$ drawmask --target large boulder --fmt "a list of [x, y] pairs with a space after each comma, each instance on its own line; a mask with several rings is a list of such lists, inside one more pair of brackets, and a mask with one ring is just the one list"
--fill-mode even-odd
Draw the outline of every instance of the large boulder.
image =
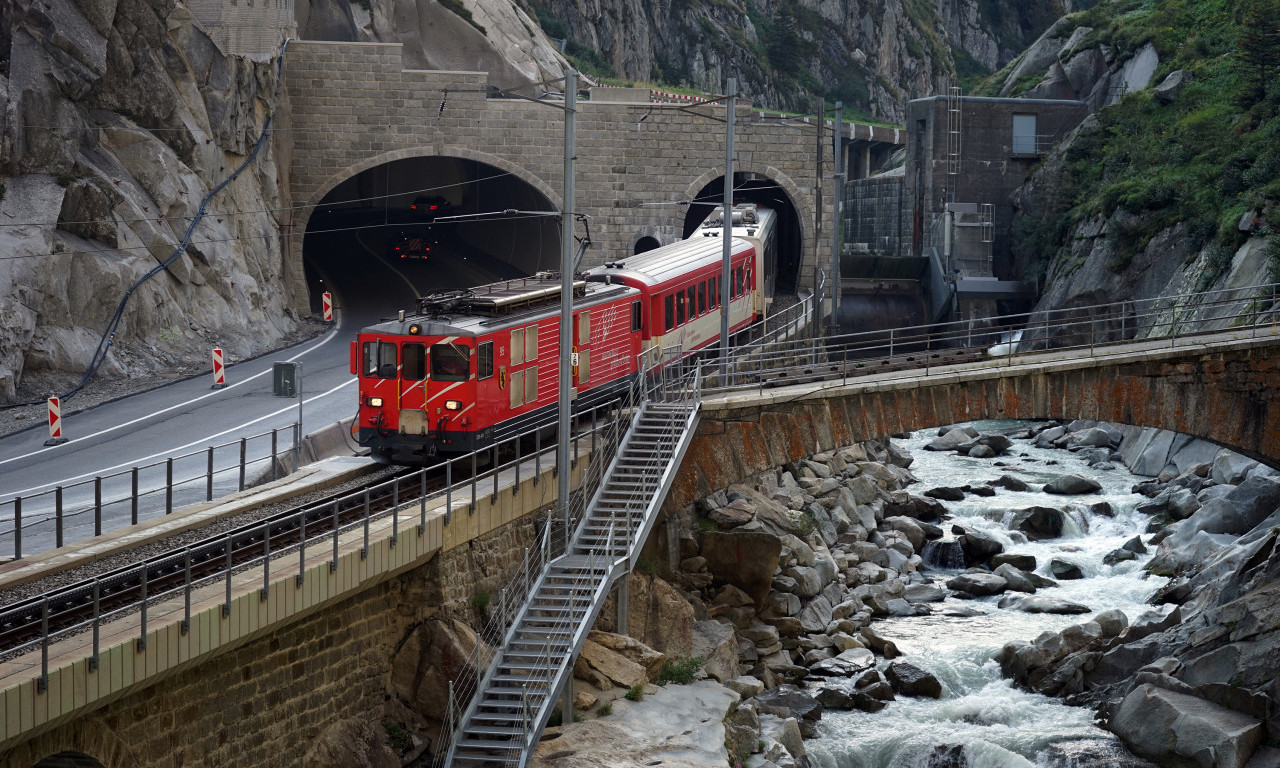
[[954, 577], [946, 582], [948, 588], [968, 596], [977, 597], [994, 595], [1005, 591], [1008, 587], [1008, 582], [1003, 577], [991, 573], [973, 572], [964, 572]]
[[1280, 508], [1280, 478], [1262, 476], [1255, 473], [1246, 479], [1223, 498], [1234, 505], [1241, 515], [1244, 528], [1240, 533], [1247, 532], [1274, 512]]
[[396, 651], [391, 663], [390, 687], [395, 698], [410, 710], [425, 718], [434, 718], [446, 711], [449, 699], [449, 683], [462, 675], [469, 669], [479, 641], [474, 631], [461, 621], [432, 619], [426, 622], [412, 632]]
[[346, 719], [334, 723], [327, 728], [312, 742], [303, 759], [303, 768], [401, 768], [401, 759], [386, 743], [386, 730], [380, 725], [361, 719]]
[[600, 686], [598, 681], [609, 681], [618, 686], [629, 689], [647, 682], [647, 673], [645, 667], [598, 643], [589, 640], [585, 641], [574, 666], [574, 676], [594, 682], [598, 687], [609, 688], [610, 685]]
[[1059, 495], [1079, 495], [1093, 493], [1101, 490], [1101, 484], [1096, 480], [1073, 474], [1066, 474], [1053, 479], [1043, 487], [1043, 492]]
[[738, 676], [738, 653], [736, 637], [733, 627], [713, 620], [696, 621], [694, 628], [692, 656], [705, 659], [704, 669], [708, 675], [723, 683]]
[[778, 536], [768, 533], [756, 531], [709, 531], [702, 537], [701, 556], [707, 560], [707, 567], [719, 583], [733, 584], [752, 596], [758, 606], [762, 604], [770, 589], [773, 575], [778, 566], [782, 545]]
[[910, 663], [900, 660], [895, 660], [888, 665], [885, 675], [895, 691], [901, 695], [940, 698], [942, 694], [942, 687], [940, 681], [933, 675]]
[[1016, 511], [1009, 525], [1009, 529], [1021, 531], [1031, 540], [1037, 540], [1057, 538], [1062, 535], [1065, 515], [1060, 509], [1038, 506], [1033, 506]]
[[1166, 690], [1147, 683], [1137, 686], [1123, 700], [1110, 720], [1109, 727], [1134, 753], [1163, 765], [1194, 765], [1217, 768], [1243, 768], [1266, 737], [1266, 729], [1260, 721], [1197, 697]]
[[593, 630], [588, 634], [588, 640], [595, 642], [639, 664], [645, 668], [648, 679], [652, 682], [656, 681], [664, 666], [667, 659], [666, 655], [647, 646], [641, 642], [629, 636], [608, 632]]
[[967, 565], [979, 565], [985, 563], [994, 555], [1003, 551], [1003, 544], [975, 528], [963, 528], [959, 526], [953, 526], [953, 532], [961, 534], [957, 539], [964, 553]]
[[[650, 648], [671, 656], [691, 654], [695, 609], [675, 587], [658, 577], [641, 573], [633, 573], [628, 576], [630, 593], [628, 602], [627, 625], [628, 633]], [[616, 629], [616, 611], [608, 603], [594, 626], [598, 630], [611, 631]]]

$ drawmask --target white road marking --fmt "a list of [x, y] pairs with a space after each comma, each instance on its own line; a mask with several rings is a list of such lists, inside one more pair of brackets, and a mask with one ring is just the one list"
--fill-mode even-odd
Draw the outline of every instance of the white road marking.
[[[239, 381], [226, 387], [155, 412], [96, 432], [69, 440], [64, 446], [92, 439], [148, 420], [165, 413], [197, 403], [205, 399], [225, 394], [260, 377], [269, 375], [272, 369], [268, 369]], [[285, 361], [292, 362], [329, 342], [336, 336], [338, 330], [335, 326], [323, 339], [312, 346], [299, 352]], [[57, 449], [63, 449], [63, 445], [39, 449], [21, 456], [0, 460], [0, 466]]]
[[[83, 480], [109, 473], [113, 471], [132, 467], [151, 459], [166, 458], [173, 453], [198, 446], [205, 447], [209, 441], [282, 414], [295, 411], [296, 404], [292, 404], [244, 423], [215, 434], [205, 436], [198, 440], [147, 456], [140, 457], [124, 463], [58, 481], [7, 493], [10, 497], [17, 496], [26, 496], [61, 485], [67, 485], [79, 480]], [[304, 404], [324, 398], [346, 387], [353, 385], [357, 382], [353, 378], [323, 393], [304, 399]]]

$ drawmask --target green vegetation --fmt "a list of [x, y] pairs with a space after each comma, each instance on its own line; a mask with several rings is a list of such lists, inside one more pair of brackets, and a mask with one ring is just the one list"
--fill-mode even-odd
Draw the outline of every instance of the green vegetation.
[[487, 614], [488, 609], [491, 603], [491, 596], [487, 591], [479, 590], [471, 599], [472, 605], [483, 614]]
[[1110, 268], [1120, 272], [1161, 231], [1182, 223], [1195, 251], [1215, 243], [1204, 278], [1205, 288], [1228, 266], [1232, 255], [1246, 236], [1235, 226], [1245, 211], [1261, 211], [1273, 229], [1280, 224], [1280, 88], [1273, 71], [1280, 59], [1280, 0], [1115, 0], [1069, 17], [1067, 30], [1080, 26], [1092, 27], [1083, 44], [1112, 46], [1120, 60], [1131, 56], [1150, 42], [1162, 58], [1153, 85], [1175, 70], [1186, 70], [1193, 78], [1175, 101], [1161, 104], [1149, 89], [1124, 96], [1119, 103], [1098, 113], [1096, 127], [1085, 129], [1064, 155], [1060, 179], [1042, 212], [1015, 226], [1014, 249], [1022, 255], [1035, 254], [1045, 259], [1064, 244], [1070, 225], [1101, 215], [1108, 218], [1116, 256]]
[[388, 743], [393, 750], [398, 753], [403, 755], [413, 748], [413, 742], [411, 736], [402, 724], [390, 721], [384, 721], [383, 725], [387, 738]]
[[441, 5], [470, 24], [482, 33], [486, 33], [486, 29], [473, 18], [472, 14], [460, 0], [439, 0]]
[[641, 683], [629, 688], [625, 694], [625, 699], [635, 702], [643, 701], [644, 695], [644, 684]]
[[692, 683], [707, 661], [701, 657], [694, 657], [676, 656], [667, 660], [659, 675], [657, 682], [661, 685], [673, 683], [682, 685]]
[[612, 712], [612, 702], [607, 702], [600, 705], [597, 709], [597, 716], [602, 717], [609, 716]]

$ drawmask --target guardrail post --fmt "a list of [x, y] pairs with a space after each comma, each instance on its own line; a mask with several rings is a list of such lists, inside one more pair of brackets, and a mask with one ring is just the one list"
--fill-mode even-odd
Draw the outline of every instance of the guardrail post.
[[140, 564], [141, 576], [140, 621], [140, 634], [136, 644], [136, 652], [144, 652], [146, 648], [147, 621], [148, 579], [147, 564], [144, 562]]
[[225, 618], [230, 616], [232, 600], [233, 542], [230, 534], [226, 535], [225, 552], [225, 602], [222, 607], [222, 616]]
[[506, 599], [507, 587], [500, 588], [499, 601], [500, 635], [505, 635], [507, 624], [507, 606]]
[[471, 456], [472, 469], [471, 478], [471, 501], [469, 507], [469, 514], [473, 514], [476, 510], [477, 506], [478, 480], [477, 473], [477, 468], [478, 460], [477, 453], [473, 452]]
[[[512, 491], [512, 496], [518, 496], [520, 485], [522, 457], [521, 454], [521, 439], [518, 435], [514, 440], [515, 448], [515, 476]], [[496, 497], [497, 477], [495, 474], [495, 495]], [[535, 435], [537, 431], [535, 428]]]
[[392, 511], [392, 520], [393, 526], [392, 535], [389, 542], [392, 547], [396, 546], [398, 539], [398, 532], [399, 494], [399, 478], [392, 478], [392, 492], [393, 498]]
[[185, 635], [189, 633], [191, 622], [191, 584], [192, 580], [191, 563], [191, 552], [190, 547], [186, 547], [184, 551], [184, 617], [180, 628], [181, 634]]
[[541, 443], [540, 438], [541, 430], [535, 428], [534, 432], [535, 438], [535, 449], [534, 453], [535, 461], [535, 473], [533, 479], [533, 483], [536, 487], [540, 482], [541, 466]]
[[278, 428], [273, 428], [271, 435], [271, 481], [277, 480], [278, 462]]
[[42, 600], [41, 607], [41, 674], [37, 681], [36, 688], [38, 693], [47, 693], [48, 683], [49, 628], [49, 599], [46, 595]]
[[490, 496], [490, 505], [496, 504], [499, 491], [499, 481], [500, 461], [498, 445], [494, 445], [492, 452], [492, 465], [491, 472], [493, 485], [492, 492]]
[[331, 574], [336, 572], [338, 566], [339, 550], [339, 538], [340, 526], [338, 502], [336, 500], [332, 503], [333, 525], [333, 541], [332, 556], [329, 569]]
[[242, 437], [240, 441], [239, 460], [239, 471], [238, 490], [243, 491], [245, 487], [247, 449], [247, 439]]
[[92, 595], [93, 607], [92, 632], [92, 654], [88, 661], [88, 671], [96, 672], [99, 665], [100, 643], [101, 592], [99, 579], [95, 577], [93, 581]]
[[103, 507], [102, 500], [102, 478], [99, 476], [95, 476], [94, 481], [94, 536], [102, 536], [102, 511]]
[[173, 507], [172, 497], [173, 495], [173, 458], [169, 457], [166, 461], [166, 509], [165, 514], [168, 515], [172, 513]]
[[271, 526], [271, 521], [267, 520], [264, 526], [263, 539], [263, 586], [260, 592], [260, 601], [266, 601], [269, 596], [269, 574]]
[[296, 577], [296, 587], [301, 588], [305, 580], [305, 556], [306, 534], [306, 512], [304, 511], [299, 513], [299, 528], [300, 532], [299, 545], [299, 571]]
[[424, 535], [425, 531], [426, 504], [427, 486], [425, 468], [419, 471], [420, 486], [419, 490], [420, 498], [420, 520], [417, 529], [418, 536]]
[[367, 487], [363, 493], [363, 544], [360, 554], [361, 560], [367, 559], [369, 551], [370, 529], [370, 495]]
[[22, 557], [22, 498], [19, 496], [14, 498], [14, 559], [19, 561]]
[[137, 466], [131, 468], [131, 524], [136, 525], [139, 519], [139, 472]]
[[62, 548], [64, 543], [64, 521], [63, 498], [63, 486], [58, 486], [55, 490], [55, 548]]
[[[444, 524], [448, 526], [451, 522], [452, 510], [452, 460], [446, 460], [446, 505], [444, 515]], [[424, 500], [423, 525], [425, 525], [425, 495]], [[473, 475], [472, 482], [472, 486], [474, 490], [475, 479]]]
[[206, 501], [213, 501], [214, 471], [214, 449], [211, 445], [207, 450], [207, 471], [206, 494]]

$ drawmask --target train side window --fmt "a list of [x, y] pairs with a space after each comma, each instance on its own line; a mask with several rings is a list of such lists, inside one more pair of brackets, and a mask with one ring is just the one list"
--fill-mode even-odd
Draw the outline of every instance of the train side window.
[[525, 328], [525, 341], [524, 358], [525, 362], [536, 362], [539, 354], [539, 328], [536, 324]]
[[703, 315], [707, 310], [707, 296], [706, 292], [707, 284], [704, 280], [696, 286], [697, 294], [698, 313]]
[[639, 332], [642, 328], [642, 304], [638, 301], [634, 301], [631, 306], [631, 332]]
[[479, 344], [477, 348], [477, 378], [482, 380], [492, 378], [494, 370], [494, 359], [493, 355], [494, 341], [486, 341]]
[[590, 351], [585, 349], [578, 352], [578, 374], [577, 379], [579, 384], [587, 382], [590, 377]]
[[511, 332], [510, 351], [510, 362], [512, 366], [524, 363], [524, 329], [516, 329]]
[[683, 325], [686, 321], [686, 308], [685, 295], [683, 291], [679, 291], [675, 294], [676, 308], [676, 325]]
[[688, 315], [690, 320], [691, 320], [697, 315], [696, 286], [690, 286], [687, 290]]
[[675, 299], [673, 295], [669, 295], [665, 297], [665, 331], [671, 331], [675, 326]]
[[708, 279], [708, 297], [709, 307], [714, 310], [718, 306], [719, 300], [719, 293], [717, 287], [718, 278], [715, 275]]
[[386, 342], [368, 341], [363, 345], [363, 369], [365, 377], [388, 379], [397, 378], [397, 352], [396, 343]]
[[741, 296], [743, 292], [743, 272], [742, 268], [733, 269], [733, 295], [735, 298]]
[[590, 343], [591, 321], [591, 315], [590, 310], [582, 310], [578, 316], [578, 345], [585, 345]]
[[536, 402], [538, 395], [538, 366], [532, 366], [525, 369], [524, 384], [524, 401], [526, 404]]
[[425, 344], [408, 343], [403, 346], [402, 353], [402, 376], [404, 380], [420, 381], [426, 378], [426, 366], [427, 356]]
[[470, 350], [467, 346], [456, 344], [437, 344], [432, 346], [430, 355], [431, 365], [431, 378], [436, 381], [465, 381], [469, 379], [470, 371]]
[[524, 404], [524, 371], [515, 371], [510, 374], [509, 390], [510, 400], [510, 407], [513, 409], [517, 408]]

